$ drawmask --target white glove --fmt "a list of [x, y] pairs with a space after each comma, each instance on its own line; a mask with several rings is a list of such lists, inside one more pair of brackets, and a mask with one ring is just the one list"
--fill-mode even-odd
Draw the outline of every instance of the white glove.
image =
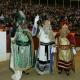
[[38, 22], [36, 21], [39, 21], [39, 15], [37, 13], [37, 16], [35, 18], [34, 24]]
[[74, 55], [77, 53], [75, 47], [72, 47], [72, 51]]

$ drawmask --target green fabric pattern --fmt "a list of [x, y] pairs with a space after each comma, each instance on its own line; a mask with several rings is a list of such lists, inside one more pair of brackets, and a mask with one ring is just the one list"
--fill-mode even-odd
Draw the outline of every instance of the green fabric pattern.
[[[28, 43], [29, 44], [24, 46], [24, 45], [18, 45], [16, 44], [16, 47], [15, 47], [15, 57], [14, 57], [15, 59], [14, 59], [14, 62], [15, 62], [15, 69], [19, 69], [19, 70], [25, 70], [32, 67], [33, 66], [33, 55], [32, 55], [32, 46], [31, 46], [31, 42]], [[29, 39], [29, 35], [28, 34], [30, 34], [27, 30], [25, 30], [26, 34], [23, 33], [24, 29], [18, 29], [16, 33], [16, 40], [21, 41], [21, 42], [28, 42], [30, 39]], [[28, 34], [27, 33], [28, 33]]]

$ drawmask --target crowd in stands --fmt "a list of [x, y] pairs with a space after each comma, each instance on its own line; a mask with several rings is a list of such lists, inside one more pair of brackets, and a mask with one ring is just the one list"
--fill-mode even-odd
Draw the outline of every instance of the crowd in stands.
[[[48, 19], [50, 19], [52, 27], [52, 29], [59, 29], [61, 25], [61, 23], [63, 19], [67, 21], [69, 25], [69, 29], [72, 31], [77, 31], [78, 34], [80, 31], [79, 29], [80, 25], [80, 9], [74, 8], [65, 8], [59, 7], [55, 8], [52, 6], [37, 5], [31, 5], [25, 4], [23, 5], [15, 5], [15, 7], [14, 8], [10, 6], [11, 7], [5, 7], [3, 10], [3, 7], [0, 11], [0, 25], [5, 26], [9, 26], [13, 25], [14, 19], [14, 17], [17, 11], [20, 10], [21, 10], [25, 13], [28, 26], [28, 27], [32, 27], [34, 22], [34, 17], [35, 19], [36, 14], [39, 14], [40, 18], [40, 20], [44, 20], [43, 19], [46, 15]], [[7, 1], [6, 6], [8, 3]]]

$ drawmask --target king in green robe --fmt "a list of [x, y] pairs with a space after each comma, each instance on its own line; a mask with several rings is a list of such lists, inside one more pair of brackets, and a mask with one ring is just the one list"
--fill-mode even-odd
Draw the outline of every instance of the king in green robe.
[[33, 44], [31, 32], [28, 30], [26, 25], [25, 22], [22, 22], [16, 29], [16, 31], [14, 37], [11, 37], [11, 54], [10, 67], [14, 72], [13, 76], [12, 74], [12, 79], [15, 80], [20, 80], [22, 76], [22, 72], [33, 67], [33, 56], [32, 52], [34, 52], [33, 49]]

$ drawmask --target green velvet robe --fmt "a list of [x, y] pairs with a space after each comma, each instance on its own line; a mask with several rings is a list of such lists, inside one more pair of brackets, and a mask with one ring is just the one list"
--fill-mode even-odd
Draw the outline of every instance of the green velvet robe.
[[17, 28], [15, 35], [15, 43], [13, 43], [15, 44], [11, 43], [12, 45], [11, 49], [12, 47], [12, 55], [13, 59], [11, 60], [13, 61], [12, 64], [13, 62], [12, 66], [14, 69], [12, 70], [26, 70], [32, 67], [33, 65], [33, 60], [32, 47], [32, 38], [31, 34], [27, 29], [23, 29], [19, 27], [20, 28]]

